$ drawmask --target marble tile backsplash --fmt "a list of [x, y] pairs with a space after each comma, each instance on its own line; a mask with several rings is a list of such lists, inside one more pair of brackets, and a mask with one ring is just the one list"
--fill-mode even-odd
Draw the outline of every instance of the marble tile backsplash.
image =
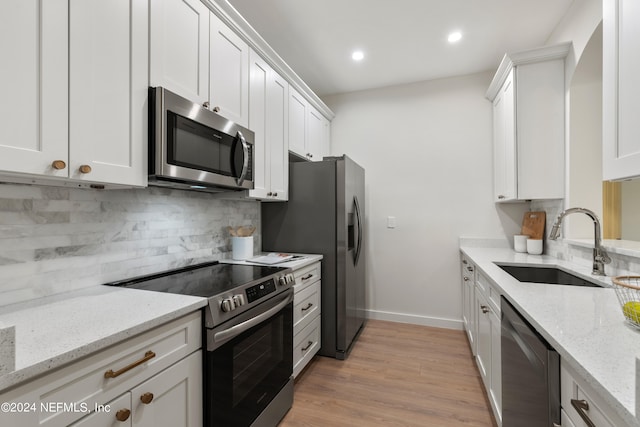
[[152, 187], [145, 189], [111, 190], [92, 190], [7, 184], [0, 184], [0, 306], [168, 269], [228, 257], [231, 251], [228, 226], [251, 225], [258, 227], [254, 239], [254, 251], [260, 249], [260, 202], [216, 199], [210, 194]]

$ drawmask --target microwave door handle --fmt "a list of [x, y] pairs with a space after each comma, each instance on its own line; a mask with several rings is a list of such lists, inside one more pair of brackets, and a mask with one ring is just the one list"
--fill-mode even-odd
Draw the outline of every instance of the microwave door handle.
[[248, 171], [249, 161], [249, 148], [245, 138], [239, 130], [237, 133], [237, 137], [240, 141], [242, 145], [243, 153], [243, 165], [241, 173], [237, 180], [237, 185], [242, 185]]

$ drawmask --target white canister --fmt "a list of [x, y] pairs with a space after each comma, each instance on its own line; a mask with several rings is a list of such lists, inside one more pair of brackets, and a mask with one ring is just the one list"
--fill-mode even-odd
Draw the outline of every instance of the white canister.
[[529, 236], [527, 235], [514, 235], [514, 250], [517, 252], [523, 253], [527, 252], [527, 240]]
[[231, 237], [232, 241], [232, 258], [235, 260], [245, 260], [253, 257], [253, 236], [246, 237]]
[[534, 255], [538, 255], [542, 254], [543, 250], [543, 240], [541, 239], [527, 239], [526, 244], [527, 252], [530, 254]]

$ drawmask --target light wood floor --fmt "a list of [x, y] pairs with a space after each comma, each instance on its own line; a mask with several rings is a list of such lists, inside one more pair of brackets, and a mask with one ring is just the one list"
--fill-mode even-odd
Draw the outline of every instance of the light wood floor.
[[473, 426], [496, 427], [495, 422], [465, 336], [463, 332], [422, 326], [370, 320], [346, 362], [317, 355], [296, 380], [293, 406], [281, 423], [279, 427], [317, 426], [321, 427], [336, 426], [413, 426], [417, 427], [436, 426]]

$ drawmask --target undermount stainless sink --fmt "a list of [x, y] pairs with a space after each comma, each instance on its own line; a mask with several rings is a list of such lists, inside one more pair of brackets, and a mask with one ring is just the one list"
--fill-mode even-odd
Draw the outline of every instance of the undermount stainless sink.
[[576, 286], [597, 287], [605, 287], [595, 282], [576, 276], [556, 267], [528, 266], [497, 264], [496, 265], [521, 282], [528, 282], [552, 284]]

